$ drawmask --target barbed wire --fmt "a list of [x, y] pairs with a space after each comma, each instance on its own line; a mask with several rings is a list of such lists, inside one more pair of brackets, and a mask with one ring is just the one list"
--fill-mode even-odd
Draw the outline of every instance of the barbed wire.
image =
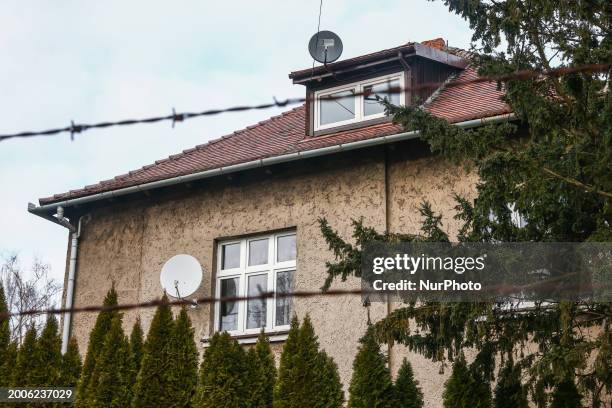
[[[294, 298], [331, 297], [354, 296], [362, 296], [365, 303], [370, 303], [370, 296], [396, 296], [400, 294], [396, 291], [367, 289], [361, 288], [357, 289], [335, 289], [310, 291], [306, 290], [287, 292], [262, 291], [257, 295], [237, 296], [224, 296], [220, 297], [208, 296], [190, 299], [184, 298], [179, 298], [175, 300], [154, 299], [146, 302], [128, 303], [113, 305], [93, 305], [65, 308], [38, 309], [34, 308], [17, 312], [6, 312], [0, 313], [0, 322], [13, 317], [24, 316], [31, 316], [55, 314], [115, 311], [123, 311], [156, 307], [166, 304], [170, 306], [194, 306], [208, 304], [231, 302], [241, 302], [255, 300]], [[521, 293], [523, 289], [545, 288], [550, 285], [551, 281], [541, 281], [524, 285], [511, 285], [505, 284], [493, 285], [482, 292], [496, 293], [508, 299], [513, 299], [520, 303], [526, 299], [516, 298], [511, 294]], [[548, 306], [535, 306], [531, 308], [520, 308], [521, 313], [530, 310], [544, 310], [555, 307], [552, 300], [547, 300]], [[589, 285], [591, 289], [610, 290], [610, 284], [602, 285]], [[500, 310], [498, 313], [513, 313], [516, 309]], [[573, 288], [585, 290], [585, 286], [582, 284]], [[561, 279], [574, 274], [571, 273], [561, 276]]]
[[[75, 134], [81, 133], [87, 130], [113, 127], [155, 123], [165, 121], [171, 121], [173, 127], [179, 122], [199, 117], [210, 116], [234, 112], [242, 112], [256, 110], [264, 110], [276, 107], [285, 107], [310, 102], [309, 98], [304, 97], [279, 99], [274, 97], [273, 102], [253, 105], [241, 105], [224, 108], [210, 109], [199, 112], [186, 112], [178, 113], [172, 108], [172, 114], [138, 119], [128, 119], [116, 121], [108, 121], [89, 124], [78, 124], [71, 121], [69, 126], [38, 131], [26, 131], [17, 133], [0, 135], [0, 142], [15, 138], [26, 138], [42, 136], [51, 136], [69, 132], [72, 141]], [[507, 82], [515, 80], [529, 80], [544, 77], [558, 77], [569, 74], [602, 72], [612, 68], [612, 62], [584, 65], [573, 67], [556, 68], [548, 70], [524, 70], [502, 75], [482, 76], [470, 79], [454, 80], [447, 82], [434, 82], [406, 87], [391, 87], [380, 93], [389, 94], [426, 89], [437, 88], [443, 85], [446, 88], [489, 82]], [[347, 95], [335, 96], [326, 96], [326, 100], [346, 99]], [[353, 92], [353, 96], [372, 95], [372, 91]]]
[[65, 308], [37, 309], [30, 309], [18, 312], [8, 312], [0, 313], [0, 322], [11, 317], [53, 314], [113, 311], [131, 310], [135, 309], [156, 307], [165, 304], [172, 306], [191, 306], [195, 305], [231, 302], [239, 302], [253, 300], [263, 300], [273, 298], [279, 299], [286, 298], [308, 298], [318, 296], [337, 296], [366, 295], [374, 292], [366, 291], [359, 289], [336, 289], [324, 291], [305, 291], [283, 292], [264, 292], [256, 295], [240, 296], [232, 296], [216, 297], [208, 296], [192, 299], [180, 298], [176, 300], [171, 300], [155, 299], [150, 301], [134, 303], [128, 303], [113, 305], [95, 305]]

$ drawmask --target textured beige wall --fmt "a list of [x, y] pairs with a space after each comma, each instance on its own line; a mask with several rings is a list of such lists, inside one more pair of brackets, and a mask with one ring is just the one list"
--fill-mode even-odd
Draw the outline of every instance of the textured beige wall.
[[[420, 233], [422, 219], [418, 210], [424, 199], [430, 203], [434, 212], [442, 215], [442, 228], [452, 237], [456, 237], [461, 224], [453, 218], [456, 204], [453, 192], [472, 200], [475, 196], [476, 176], [468, 172], [463, 168], [445, 161], [440, 158], [407, 151], [397, 151], [392, 157], [388, 178], [389, 182], [388, 196], [389, 202], [389, 228], [391, 232]], [[404, 358], [408, 358], [415, 372], [415, 377], [423, 388], [425, 407], [442, 407], [442, 396], [444, 384], [451, 371], [450, 367], [442, 367], [440, 363], [435, 363], [416, 353], [410, 353], [403, 345], [394, 345], [390, 354], [390, 366], [395, 376]], [[393, 309], [402, 305], [394, 304]]]
[[[417, 209], [423, 199], [430, 200], [435, 211], [443, 211], [445, 227], [454, 234], [458, 227], [452, 219], [452, 193], [471, 194], [475, 180], [461, 169], [425, 155], [409, 153], [414, 144], [404, 144], [389, 153], [386, 167], [384, 149], [334, 156], [272, 170], [272, 175], [262, 171], [246, 176], [207, 184], [203, 187], [181, 188], [170, 195], [160, 197], [156, 194], [138, 201], [107, 203], [103, 208], [91, 210], [92, 220], [84, 226], [80, 245], [75, 305], [80, 306], [100, 303], [111, 284], [115, 282], [121, 303], [150, 300], [161, 295], [159, 273], [164, 262], [177, 253], [191, 254], [199, 260], [205, 272], [202, 286], [194, 296], [212, 295], [211, 273], [214, 269], [215, 239], [293, 227], [297, 228], [297, 259], [296, 290], [319, 289], [326, 275], [325, 262], [332, 259], [318, 228], [317, 217], [325, 217], [347, 240], [351, 235], [351, 218], [364, 217], [366, 224], [383, 231], [388, 223], [391, 231], [418, 232], [420, 221]], [[300, 317], [310, 313], [321, 345], [337, 362], [345, 388], [350, 380], [352, 361], [360, 338], [366, 328], [366, 312], [359, 297], [325, 298], [295, 299], [295, 309]], [[417, 356], [410, 356], [430, 407], [439, 406], [443, 379], [438, 375], [439, 367]], [[81, 350], [85, 350], [88, 334], [95, 320], [95, 314], [77, 314], [73, 322], [73, 333], [78, 338]], [[211, 309], [205, 305], [190, 311], [197, 338], [210, 334]], [[125, 313], [125, 326], [128, 331], [137, 315], [141, 317], [146, 331], [154, 310], [142, 310]], [[405, 353], [397, 346], [391, 351], [391, 366], [395, 372]], [[371, 316], [375, 320], [385, 315], [387, 304], [376, 303], [371, 307]], [[337, 288], [359, 287], [359, 280], [353, 279], [348, 282], [333, 284]]]

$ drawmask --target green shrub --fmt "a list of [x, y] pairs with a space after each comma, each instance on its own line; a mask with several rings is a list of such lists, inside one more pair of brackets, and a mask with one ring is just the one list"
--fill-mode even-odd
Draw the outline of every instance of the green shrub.
[[16, 363], [12, 375], [12, 387], [22, 387], [30, 385], [31, 374], [34, 373], [36, 369], [36, 361], [31, 357], [35, 354], [37, 345], [37, 333], [36, 328], [33, 326], [27, 330], [23, 341], [17, 352]]
[[573, 380], [574, 379], [569, 378], [556, 385], [552, 394], [552, 399], [551, 403], [550, 408], [582, 408], [581, 401], [582, 398]]
[[410, 362], [406, 359], [404, 359], [399, 371], [395, 384], [395, 390], [397, 401], [397, 408], [422, 408], [424, 405], [423, 398], [423, 394], [419, 387], [419, 382], [415, 380], [413, 370]]
[[271, 408], [273, 401], [273, 392], [277, 374], [274, 357], [270, 345], [268, 337], [262, 332], [259, 336], [256, 345], [248, 350], [247, 357], [247, 363], [249, 371], [249, 379], [248, 381], [250, 393], [249, 400], [249, 407], [256, 408]]
[[337, 367], [331, 358], [319, 350], [319, 345], [310, 319], [307, 315], [300, 327], [296, 316], [292, 319], [290, 331], [281, 356], [279, 375], [274, 394], [274, 408], [295, 408], [307, 406], [317, 408], [334, 408], [343, 406], [343, 394]]
[[87, 403], [89, 407], [100, 407], [117, 408], [130, 406], [130, 389], [131, 385], [129, 344], [122, 328], [122, 320], [121, 315], [117, 315], [113, 319], [109, 330], [104, 339], [103, 345], [92, 375], [87, 393], [89, 397]]
[[77, 341], [75, 337], [71, 337], [68, 344], [66, 353], [62, 357], [62, 364], [60, 380], [60, 385], [63, 387], [75, 387], [81, 374], [82, 364]]
[[510, 359], [505, 365], [501, 372], [496, 385], [494, 393], [494, 408], [528, 408], [528, 404], [526, 390], [521, 383], [521, 371], [520, 367], [515, 366]]
[[191, 407], [191, 403], [196, 390], [198, 365], [198, 354], [194, 338], [194, 331], [190, 320], [184, 307], [183, 307], [174, 323], [171, 338], [169, 350], [170, 358], [170, 367], [168, 372], [169, 386], [168, 391], [173, 399], [173, 407]]
[[144, 346], [144, 352], [140, 370], [134, 387], [132, 404], [134, 408], [147, 408], [155, 406], [168, 407], [172, 405], [174, 397], [170, 394], [169, 372], [172, 362], [169, 347], [173, 331], [173, 318], [166, 294], [164, 294], [162, 303], [157, 309], [150, 326]]
[[[104, 338], [110, 329], [112, 319], [119, 314], [117, 311], [103, 311], [98, 314], [95, 323], [90, 335], [81, 375], [77, 388], [75, 403], [75, 408], [87, 408], [86, 402], [89, 397], [87, 394], [92, 373], [95, 367], [97, 357], [99, 356], [104, 342]], [[103, 303], [104, 306], [112, 306], [117, 305], [117, 294], [113, 285], [105, 297]]]
[[194, 401], [194, 407], [203, 408], [249, 408], [247, 398], [249, 394], [246, 354], [242, 348], [227, 332], [213, 334], [208, 347], [204, 353], [203, 359], [200, 369], [197, 391]]
[[455, 361], [451, 375], [445, 385], [445, 389], [443, 395], [444, 408], [491, 408], [491, 393], [489, 383], [485, 381], [478, 380], [473, 374], [468, 367], [463, 354]]
[[131, 380], [131, 384], [135, 384], [141, 366], [144, 350], [144, 336], [139, 317], [134, 324], [130, 336], [130, 364]]
[[[40, 336], [37, 341], [35, 349], [33, 354], [28, 357], [32, 359], [33, 365], [28, 377], [28, 386], [44, 386], [48, 387], [59, 386], [62, 356], [61, 351], [61, 341], [58, 330], [58, 321], [54, 315], [49, 315]], [[49, 406], [52, 404], [43, 404], [43, 406]]]
[[349, 389], [349, 395], [348, 408], [367, 408], [374, 407], [378, 408], [397, 407], [393, 390], [393, 385], [390, 371], [387, 365], [387, 360], [381, 351], [379, 345], [374, 338], [369, 330], [364, 337], [360, 340], [361, 344], [353, 363], [353, 372]]
[[[10, 385], [10, 380], [12, 368], [8, 363], [9, 359], [9, 348], [11, 341], [9, 319], [7, 318], [0, 321], [0, 386], [6, 387]], [[0, 314], [4, 313], [8, 313], [8, 305], [7, 305], [2, 282], [0, 280]]]

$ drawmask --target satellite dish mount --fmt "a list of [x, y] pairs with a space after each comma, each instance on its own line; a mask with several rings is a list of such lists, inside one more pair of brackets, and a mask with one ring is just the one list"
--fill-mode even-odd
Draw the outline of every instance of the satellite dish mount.
[[[192, 295], [199, 287], [201, 283], [203, 274], [201, 266], [197, 260], [192, 256], [184, 254], [180, 254], [172, 257], [163, 265], [160, 275], [160, 282], [162, 287], [168, 295], [178, 299], [184, 299], [184, 297]], [[194, 299], [194, 304], [197, 304]]]
[[309, 42], [309, 52], [313, 59], [325, 65], [334, 62], [341, 56], [343, 49], [343, 45], [339, 36], [330, 31], [320, 31], [312, 36]]

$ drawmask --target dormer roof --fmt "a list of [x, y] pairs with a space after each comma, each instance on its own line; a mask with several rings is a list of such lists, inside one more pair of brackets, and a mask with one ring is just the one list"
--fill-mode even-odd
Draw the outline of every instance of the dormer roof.
[[463, 69], [469, 64], [469, 61], [449, 51], [446, 46], [443, 39], [439, 38], [438, 39], [426, 41], [420, 43], [412, 42], [395, 47], [372, 53], [311, 68], [294, 71], [289, 74], [289, 78], [296, 84], [302, 84], [328, 77], [335, 75], [344, 74], [358, 70], [371, 68], [378, 65], [400, 60], [401, 59], [417, 57], [447, 65], [454, 68]]

